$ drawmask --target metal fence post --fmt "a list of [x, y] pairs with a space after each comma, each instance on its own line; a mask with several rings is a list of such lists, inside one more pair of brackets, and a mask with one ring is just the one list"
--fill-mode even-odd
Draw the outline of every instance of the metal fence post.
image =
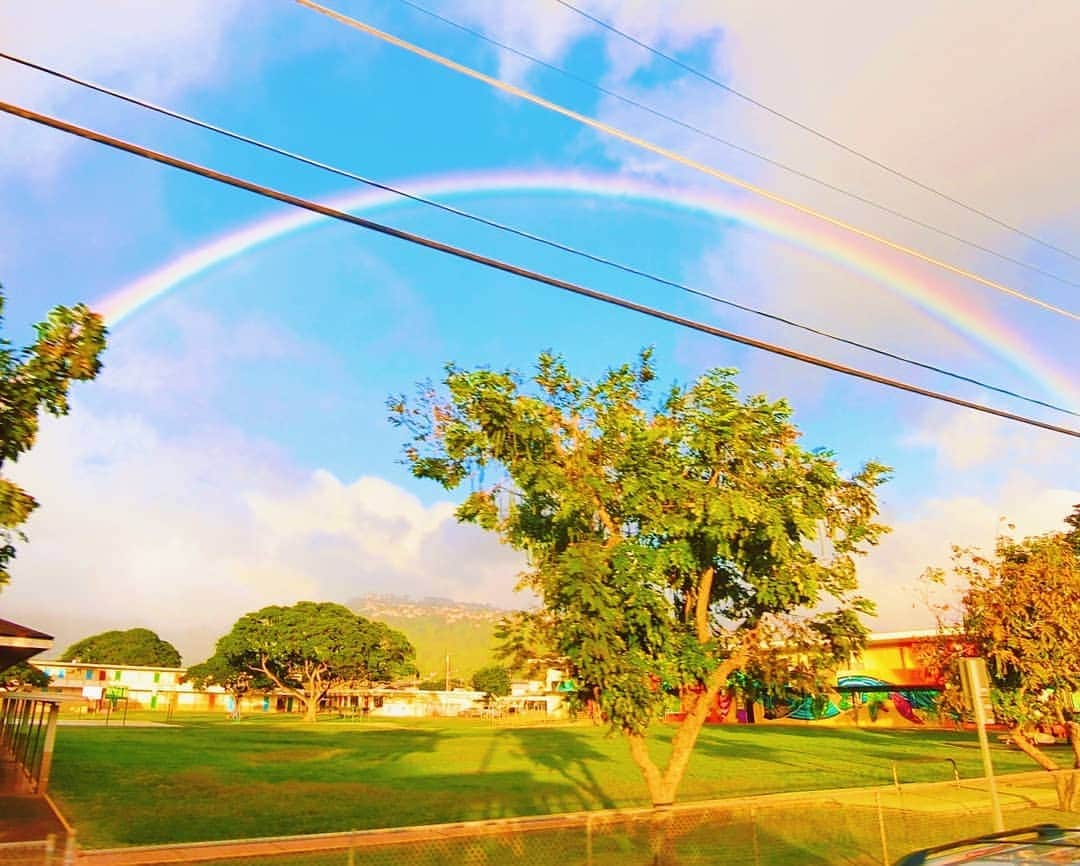
[[760, 866], [760, 850], [758, 834], [757, 817], [757, 808], [751, 805], [750, 812], [750, 817], [752, 836], [752, 840], [753, 858], [754, 866]]
[[55, 834], [51, 833], [47, 835], [45, 842], [44, 855], [44, 862], [45, 866], [53, 866], [53, 859], [55, 855], [56, 839]]
[[36, 787], [36, 792], [40, 794], [47, 792], [51, 770], [59, 709], [59, 705], [54, 703], [49, 705], [49, 710]]
[[356, 849], [355, 840], [355, 830], [350, 830], [349, 837], [349, 845], [347, 859], [347, 866], [355, 866], [355, 853]]
[[592, 814], [586, 816], [585, 826], [586, 838], [586, 866], [592, 866], [593, 862], [593, 847], [592, 824]]
[[877, 811], [882, 850], [882, 860], [883, 866], [889, 866], [890, 862], [888, 851], [886, 828], [881, 800], [881, 796], [880, 792], [875, 792], [875, 800]]
[[68, 833], [65, 844], [65, 848], [63, 858], [63, 866], [74, 866], [77, 858], [77, 845], [76, 832], [73, 830]]

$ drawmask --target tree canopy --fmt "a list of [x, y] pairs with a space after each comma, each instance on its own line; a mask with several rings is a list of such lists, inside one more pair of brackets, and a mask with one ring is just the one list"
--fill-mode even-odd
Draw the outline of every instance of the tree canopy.
[[125, 630], [111, 630], [85, 638], [69, 646], [60, 657], [64, 661], [75, 661], [93, 664], [104, 664], [161, 667], [181, 667], [181, 654], [171, 643], [162, 639], [152, 630], [142, 627]]
[[[69, 410], [68, 392], [71, 381], [93, 380], [101, 369], [100, 356], [105, 347], [106, 330], [101, 317], [81, 303], [71, 308], [60, 306], [53, 309], [45, 320], [35, 326], [36, 338], [31, 345], [16, 349], [6, 338], [0, 337], [0, 471], [6, 461], [14, 462], [34, 445], [39, 427], [39, 415], [43, 410], [55, 416], [67, 414]], [[0, 476], [0, 587], [11, 579], [7, 567], [16, 554], [15, 542], [26, 539], [19, 529], [38, 505], [32, 495], [8, 479]], [[3, 323], [4, 297], [0, 290], [0, 327]]]
[[[993, 553], [989, 557], [968, 549], [955, 549], [953, 570], [966, 587], [960, 602], [960, 623], [943, 623], [944, 646], [953, 650], [946, 662], [954, 662], [961, 653], [985, 657], [994, 692], [995, 716], [1009, 725], [1012, 741], [1047, 771], [1061, 768], [1038, 744], [1039, 734], [1063, 734], [1072, 745], [1073, 766], [1080, 769], [1080, 531], [1080, 505], [1066, 520], [1071, 529], [1016, 540], [999, 536]], [[1063, 808], [1075, 809], [1080, 803], [1074, 779], [1071, 785], [1058, 786]], [[956, 692], [957, 666], [952, 663], [950, 670]], [[941, 581], [943, 573], [931, 570], [931, 576]]]
[[493, 665], [478, 669], [472, 676], [471, 685], [474, 690], [484, 692], [488, 695], [496, 697], [504, 696], [510, 693], [511, 682], [509, 670], [505, 666]]
[[23, 690], [44, 689], [50, 685], [51, 679], [45, 672], [25, 661], [21, 661], [0, 671], [0, 689], [15, 690]]
[[[802, 449], [788, 403], [754, 395], [740, 400], [732, 370], [711, 370], [686, 387], [673, 386], [653, 409], [648, 385], [655, 376], [648, 351], [636, 365], [622, 365], [592, 383], [572, 376], [561, 358], [544, 353], [530, 382], [511, 371], [447, 369], [442, 388], [424, 383], [416, 399], [391, 398], [390, 417], [410, 434], [404, 454], [414, 474], [454, 490], [467, 482], [472, 489], [456, 512], [459, 519], [489, 529], [529, 556], [522, 584], [542, 599], [537, 635], [550, 634], [581, 692], [628, 741], [655, 803], [671, 803], [708, 709], [731, 674], [789, 640], [830, 653], [837, 645], [858, 646], [866, 632], [857, 616], [873, 608], [857, 594], [855, 559], [887, 529], [877, 521], [876, 487], [886, 479], [888, 468], [872, 462], [845, 478], [830, 451]], [[665, 711], [668, 691], [679, 692], [685, 712], [666, 767], [658, 766], [646, 750], [645, 731]]]
[[320, 702], [331, 689], [347, 685], [364, 686], [392, 680], [415, 674], [415, 650], [404, 635], [380, 622], [369, 620], [338, 604], [303, 601], [291, 606], [269, 606], [241, 617], [228, 634], [218, 640], [214, 657], [206, 663], [219, 684], [224, 685], [227, 678], [245, 673], [261, 677], [297, 698], [305, 709], [305, 719], [315, 721]]

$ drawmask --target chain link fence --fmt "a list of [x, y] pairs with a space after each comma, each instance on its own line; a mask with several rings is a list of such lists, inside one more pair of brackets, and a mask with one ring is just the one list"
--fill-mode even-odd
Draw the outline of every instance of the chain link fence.
[[[597, 812], [314, 836], [272, 838], [242, 842], [81, 852], [85, 866], [196, 861], [206, 866], [441, 866], [638, 866], [688, 866], [739, 863], [748, 866], [874, 866], [890, 864], [912, 850], [993, 831], [993, 820], [986, 780], [954, 780], [942, 783], [896, 784], [889, 787], [755, 798], [747, 801], [679, 805], [669, 808]], [[1080, 814], [1058, 811], [1054, 775], [1042, 772], [998, 778], [1005, 827], [1011, 829], [1052, 822], [1064, 827], [1080, 825]], [[0, 854], [0, 863], [61, 863], [44, 859], [5, 860]]]

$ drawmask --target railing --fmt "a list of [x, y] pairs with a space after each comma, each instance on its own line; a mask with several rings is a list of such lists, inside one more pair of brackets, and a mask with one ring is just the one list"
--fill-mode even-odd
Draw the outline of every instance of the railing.
[[42, 696], [15, 693], [4, 695], [0, 701], [0, 759], [14, 764], [16, 787], [25, 789], [31, 793], [44, 794], [47, 790], [51, 768], [57, 718], [59, 706], [56, 699]]

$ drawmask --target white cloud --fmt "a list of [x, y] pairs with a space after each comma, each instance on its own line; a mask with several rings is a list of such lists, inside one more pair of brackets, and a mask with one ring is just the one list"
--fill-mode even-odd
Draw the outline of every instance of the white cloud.
[[882, 517], [894, 529], [860, 565], [860, 579], [863, 591], [877, 602], [879, 616], [870, 622], [872, 629], [884, 631], [933, 626], [933, 618], [923, 599], [919, 578], [927, 567], [949, 568], [952, 545], [991, 550], [999, 533], [1019, 537], [1064, 529], [1063, 519], [1080, 499], [1080, 479], [1072, 478], [1073, 487], [1049, 487], [1027, 476], [1015, 476], [991, 495], [982, 497], [967, 495], [931, 499], [908, 505], [903, 512], [887, 511]]
[[[257, 6], [245, 0], [191, 0], [187, 2], [148, 4], [139, 0], [49, 0], [35, 3], [11, 3], [0, 5], [0, 44], [11, 53], [156, 100], [167, 101], [189, 89], [215, 82], [229, 54], [223, 49], [226, 30], [243, 15], [249, 24]], [[0, 160], [13, 174], [48, 179], [55, 171], [72, 140], [7, 118], [0, 141]], [[0, 88], [10, 100], [41, 111], [58, 111], [86, 97], [84, 92], [49, 76], [6, 63], [0, 64]]]
[[205, 430], [180, 439], [168, 437], [134, 416], [99, 415], [78, 404], [69, 418], [45, 421], [37, 447], [12, 469], [11, 475], [43, 503], [26, 527], [31, 541], [20, 548], [12, 584], [1, 595], [4, 615], [63, 633], [64, 641], [108, 627], [146, 625], [177, 644], [190, 662], [210, 651], [212, 643], [239, 615], [269, 603], [290, 603], [303, 599], [344, 601], [367, 592], [446, 596], [468, 601], [511, 604], [521, 558], [478, 529], [457, 525], [450, 502], [427, 505], [387, 480], [367, 476], [346, 484], [326, 471], [302, 472], [274, 448], [223, 429]]
[[[924, 2], [897, 7], [770, 2], [751, 4], [709, 0], [672, 5], [595, 0], [586, 9], [669, 53], [698, 47], [693, 63], [765, 103], [954, 196], [1068, 248], [1077, 228], [1074, 190], [1080, 182], [1080, 116], [1072, 109], [1080, 97], [1080, 57], [1073, 38], [1080, 12], [1066, 0], [1044, 4], [1021, 17], [1005, 2], [982, 4], [976, 25], [964, 8]], [[894, 177], [591, 24], [553, 3], [543, 15], [503, 3], [497, 17], [478, 10], [474, 21], [526, 48], [543, 48], [545, 60], [564, 61], [582, 38], [602, 38], [609, 55], [604, 84], [717, 134], [966, 237], [1077, 279], [1076, 263], [1049, 254], [1001, 228]], [[729, 240], [722, 254], [754, 276], [746, 285], [778, 311], [806, 320], [824, 309], [829, 324], [848, 335], [902, 350], [911, 342], [955, 358], [964, 343], [927, 313], [857, 275], [845, 274], [774, 242], [738, 235]], [[1067, 306], [1070, 290], [842, 197], [611, 99], [600, 100], [599, 118], [896, 240]], [[971, 315], [1008, 317], [1004, 330], [1019, 326], [1026, 309], [985, 287], [963, 285], [939, 271], [897, 257], [895, 267], [925, 281], [931, 293], [948, 295]], [[599, 133], [596, 139], [624, 170], [708, 188], [717, 182]], [[872, 243], [865, 254], [874, 260], [896, 258]]]
[[[1061, 435], [982, 414], [935, 408], [925, 413], [903, 440], [904, 444], [934, 451], [939, 470], [966, 470], [990, 463], [1000, 466], [1022, 466], [1032, 470], [1038, 467], [1071, 466], [1076, 457], [1069, 452], [1076, 447]], [[1070, 477], [1060, 478], [1066, 484], [1080, 481], [1080, 470], [1075, 470]]]

